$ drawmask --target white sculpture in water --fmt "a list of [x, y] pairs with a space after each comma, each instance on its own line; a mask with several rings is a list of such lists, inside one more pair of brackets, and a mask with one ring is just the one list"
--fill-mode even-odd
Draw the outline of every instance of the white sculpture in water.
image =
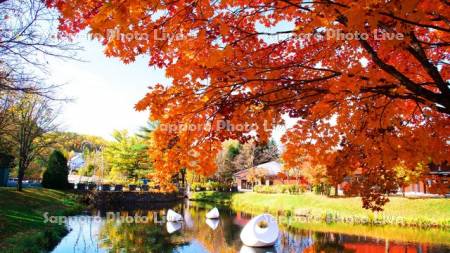
[[240, 237], [244, 245], [251, 247], [266, 247], [273, 246], [278, 238], [279, 232], [278, 225], [274, 217], [268, 214], [261, 214], [251, 219], [245, 226], [241, 232]]
[[182, 221], [183, 219], [182, 215], [181, 215], [177, 213], [171, 209], [170, 208], [167, 212], [166, 216], [166, 220], [170, 222], [173, 222]]
[[213, 230], [217, 229], [217, 228], [219, 224], [219, 219], [206, 219], [206, 224]]
[[166, 228], [168, 233], [171, 234], [181, 229], [182, 228], [182, 224], [179, 222], [167, 222], [166, 224]]
[[211, 219], [218, 219], [219, 217], [219, 212], [217, 208], [215, 207], [209, 211], [206, 215], [206, 218]]

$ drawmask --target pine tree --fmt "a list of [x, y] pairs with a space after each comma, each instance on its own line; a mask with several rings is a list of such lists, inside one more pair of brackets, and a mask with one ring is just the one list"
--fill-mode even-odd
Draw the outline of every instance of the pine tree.
[[68, 185], [68, 176], [69, 170], [67, 164], [67, 160], [61, 152], [55, 149], [50, 156], [48, 162], [47, 168], [43, 176], [42, 185], [44, 188], [59, 189], [66, 189]]

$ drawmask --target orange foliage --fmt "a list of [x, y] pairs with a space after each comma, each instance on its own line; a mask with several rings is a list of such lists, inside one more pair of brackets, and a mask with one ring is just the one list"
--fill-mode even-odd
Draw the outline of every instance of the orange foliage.
[[[325, 164], [330, 174], [338, 179], [361, 166], [364, 180], [361, 189], [365, 208], [378, 209], [386, 202], [385, 194], [396, 190], [393, 167], [401, 162], [412, 169], [420, 161], [439, 163], [450, 156], [448, 146], [450, 105], [449, 72], [450, 9], [446, 1], [430, 0], [356, 1], [352, 0], [312, 1], [223, 0], [219, 1], [193, 0], [168, 1], [150, 0], [47, 0], [48, 6], [57, 8], [61, 14], [60, 25], [61, 35], [70, 35], [88, 27], [105, 46], [105, 54], [119, 58], [126, 63], [132, 61], [139, 55], [150, 55], [150, 65], [165, 68], [167, 77], [173, 80], [169, 88], [157, 83], [136, 106], [137, 110], [151, 109], [150, 118], [160, 122], [150, 154], [159, 177], [168, 178], [183, 167], [208, 176], [215, 171], [214, 159], [223, 140], [231, 138], [245, 141], [253, 135], [260, 141], [266, 141], [275, 125], [283, 122], [282, 115], [299, 118], [297, 124], [282, 138], [287, 148], [283, 159], [292, 166], [296, 166], [296, 158], [305, 152], [312, 159], [311, 164]], [[348, 39], [328, 35], [334, 31], [350, 34], [367, 34]], [[273, 28], [283, 20], [282, 30]], [[387, 39], [387, 34], [399, 37]], [[318, 36], [303, 36], [312, 33]], [[120, 36], [132, 34], [141, 36]]]

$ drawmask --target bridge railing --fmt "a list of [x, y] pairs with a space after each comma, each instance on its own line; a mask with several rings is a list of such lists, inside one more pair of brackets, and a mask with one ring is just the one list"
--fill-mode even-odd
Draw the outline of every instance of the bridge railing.
[[77, 183], [72, 185], [74, 190], [79, 192], [92, 191], [97, 191], [118, 192], [123, 192], [127, 191], [138, 192], [146, 192], [159, 189], [159, 187], [151, 187], [148, 185], [139, 185], [141, 186], [131, 184], [126, 186], [119, 184], [104, 184], [84, 183]]

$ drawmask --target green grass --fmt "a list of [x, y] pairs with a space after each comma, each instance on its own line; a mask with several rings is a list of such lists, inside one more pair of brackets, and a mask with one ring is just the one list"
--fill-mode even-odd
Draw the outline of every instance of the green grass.
[[232, 196], [233, 198], [234, 194], [232, 194], [224, 192], [206, 191], [201, 191], [203, 192], [192, 192], [190, 197], [189, 198], [190, 200], [206, 202], [212, 202], [214, 203], [227, 205], [231, 204]]
[[374, 213], [361, 207], [362, 203], [360, 198], [333, 198], [307, 193], [299, 195], [278, 194], [244, 193], [231, 194], [227, 193], [199, 192], [193, 192], [191, 198], [193, 200], [226, 203], [234, 209], [251, 213], [266, 212], [288, 216], [306, 217], [311, 220], [327, 220], [333, 222], [369, 224], [385, 224], [405, 226], [430, 227], [437, 227], [450, 229], [450, 199], [411, 199], [399, 197], [391, 197], [389, 203], [384, 206], [384, 212]]
[[44, 213], [48, 211], [49, 215], [70, 215], [80, 211], [82, 207], [77, 201], [74, 195], [60, 191], [45, 189], [24, 189], [21, 193], [12, 188], [0, 188], [0, 252], [42, 252], [42, 250], [47, 250], [53, 247], [67, 231], [63, 225], [44, 223]]

